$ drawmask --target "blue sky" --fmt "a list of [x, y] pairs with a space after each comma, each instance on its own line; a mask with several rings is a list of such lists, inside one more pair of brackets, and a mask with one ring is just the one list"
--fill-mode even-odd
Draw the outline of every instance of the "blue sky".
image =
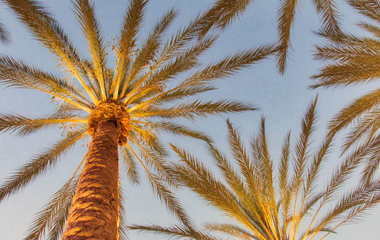
[[[228, 150], [225, 119], [229, 118], [243, 133], [246, 140], [256, 131], [261, 116], [265, 114], [269, 142], [273, 160], [277, 162], [285, 134], [291, 129], [293, 133], [293, 143], [298, 132], [301, 119], [307, 107], [317, 94], [319, 95], [318, 109], [319, 113], [318, 129], [315, 135], [315, 144], [321, 143], [328, 120], [341, 108], [353, 99], [374, 86], [361, 86], [353, 88], [308, 90], [307, 87], [314, 82], [309, 78], [323, 65], [312, 60], [313, 47], [317, 44], [321, 44], [323, 40], [311, 32], [320, 28], [320, 23], [311, 0], [304, 0], [298, 10], [291, 38], [293, 48], [286, 72], [283, 76], [279, 75], [273, 58], [266, 60], [227, 79], [221, 79], [216, 82], [217, 90], [202, 97], [206, 99], [234, 99], [253, 103], [260, 107], [260, 111], [230, 115], [215, 116], [208, 119], [199, 119], [196, 123], [186, 122], [189, 126], [204, 131], [213, 137], [218, 148]], [[70, 151], [56, 166], [52, 171], [46, 173], [20, 192], [10, 197], [0, 204], [0, 240], [18, 240], [24, 237], [35, 213], [39, 211], [49, 198], [71, 175], [83, 157], [86, 151], [85, 146], [78, 146], [74, 151]], [[277, 39], [276, 20], [278, 1], [270, 0], [254, 2], [249, 9], [224, 32], [215, 46], [201, 57], [204, 63], [215, 61], [237, 51], [270, 43], [274, 43]], [[17, 168], [61, 137], [57, 129], [43, 131], [28, 137], [22, 138], [8, 133], [0, 135], [0, 182], [4, 181]], [[19, 23], [4, 4], [0, 3], [0, 19], [8, 28], [12, 36], [12, 43], [8, 46], [0, 45], [0, 52], [34, 65], [48, 71], [52, 71], [58, 74], [55, 57], [46, 51]], [[149, 184], [143, 181], [140, 186], [132, 186], [123, 180], [126, 191], [127, 223], [152, 223], [166, 225], [176, 221], [166, 212], [150, 189]], [[2, 89], [0, 96], [0, 113], [17, 113], [27, 116], [35, 116], [52, 112], [56, 105], [50, 102], [50, 97], [42, 93], [30, 90], [12, 89]], [[215, 1], [211, 0], [151, 0], [140, 36], [142, 40], [159, 18], [172, 7], [179, 8], [180, 14], [169, 32], [174, 33], [179, 27], [184, 26], [202, 10]], [[45, 0], [44, 3], [55, 16], [83, 55], [88, 56], [86, 42], [72, 11], [73, 8], [69, 0]], [[97, 15], [107, 41], [119, 34], [123, 16], [128, 4], [128, 0], [96, 0]], [[339, 228], [336, 234], [332, 234], [326, 239], [335, 240], [351, 239], [372, 240], [379, 236], [380, 208], [369, 211], [372, 215], [365, 218], [363, 222]], [[182, 191], [178, 195], [191, 216], [199, 226], [206, 221], [229, 221], [219, 213], [208, 207], [190, 192]], [[204, 150], [204, 145], [198, 141], [162, 135], [165, 140], [187, 148], [211, 167], [211, 160]], [[360, 19], [344, 2], [339, 4], [345, 29], [356, 34], [363, 33], [353, 24]], [[339, 163], [338, 155], [334, 152], [322, 171], [321, 180], [328, 179], [333, 168]], [[165, 239], [151, 234], [138, 234], [131, 232], [131, 239]], [[109, 66], [115, 65], [110, 51]], [[172, 156], [171, 160], [175, 161], [177, 156]]]

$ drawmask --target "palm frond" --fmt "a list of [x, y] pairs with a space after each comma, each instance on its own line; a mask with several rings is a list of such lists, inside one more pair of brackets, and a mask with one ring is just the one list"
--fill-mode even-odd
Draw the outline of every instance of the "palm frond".
[[28, 235], [25, 239], [28, 240], [35, 240], [42, 239], [45, 235], [46, 230], [50, 240], [57, 240], [62, 234], [72, 201], [79, 178], [79, 173], [70, 179], [53, 195], [51, 200], [40, 212], [36, 214], [35, 219], [32, 226], [30, 227]]
[[106, 75], [106, 56], [103, 38], [101, 32], [99, 24], [95, 16], [94, 7], [94, 3], [90, 3], [89, 0], [76, 0], [73, 2], [77, 17], [82, 28], [84, 34], [89, 43], [89, 49], [92, 56], [92, 60], [93, 70], [95, 74], [96, 79], [99, 83], [100, 88], [101, 92], [101, 98], [100, 100], [104, 101], [108, 95], [105, 81], [107, 80]]
[[347, 107], [343, 109], [337, 114], [334, 117], [330, 122], [328, 127], [330, 135], [336, 133], [350, 124], [355, 120], [359, 118], [361, 114], [368, 112], [375, 108], [379, 105], [380, 101], [380, 90], [376, 90], [371, 92], [357, 99]]
[[33, 67], [27, 65], [20, 61], [11, 58], [11, 57], [4, 56], [0, 58], [0, 84], [4, 84], [8, 87], [18, 87], [30, 89], [36, 89], [64, 100], [69, 103], [81, 108], [89, 112], [93, 106], [81, 92], [80, 90], [69, 84], [65, 81], [59, 79], [53, 75], [42, 71]]
[[[208, 142], [212, 142], [211, 138], [204, 133], [196, 130], [191, 129], [186, 126], [171, 122], [165, 121], [157, 121], [155, 122], [147, 122], [139, 123], [138, 121], [138, 124], [145, 125], [160, 130], [177, 135], [190, 137], [202, 140]], [[132, 123], [134, 122], [133, 120]]]
[[356, 9], [362, 14], [370, 18], [378, 23], [380, 23], [380, 6], [377, 0], [349, 0], [348, 3]]
[[128, 148], [124, 147], [120, 147], [119, 150], [121, 154], [121, 159], [122, 157], [127, 173], [127, 175], [131, 183], [135, 184], [139, 184], [139, 178], [137, 166], [135, 159], [133, 155]]
[[[349, 193], [344, 195], [336, 205], [333, 210], [326, 214], [324, 218], [320, 220], [312, 230], [314, 237], [320, 229], [324, 228], [329, 224], [331, 224], [334, 220], [338, 222], [337, 226], [331, 229], [326, 235], [333, 231], [337, 227], [347, 222], [358, 218], [364, 211], [369, 209], [375, 205], [376, 203], [380, 202], [380, 182], [373, 182], [370, 187], [365, 187], [361, 185], [356, 188]], [[341, 215], [347, 213], [346, 215], [341, 217]]]
[[212, 115], [224, 113], [235, 112], [252, 111], [257, 109], [250, 104], [234, 101], [220, 100], [215, 102], [211, 101], [203, 102], [205, 101], [197, 100], [193, 102], [179, 104], [169, 108], [150, 108], [149, 111], [144, 111], [138, 110], [131, 112], [130, 116], [149, 117], [156, 117], [168, 119], [181, 117], [186, 118], [193, 120], [198, 117], [205, 117], [209, 115]]
[[207, 223], [209, 224], [205, 224], [205, 229], [211, 231], [216, 231], [224, 233], [237, 237], [248, 240], [250, 239], [259, 240], [261, 239], [256, 237], [256, 236], [242, 228], [238, 226], [230, 224], [219, 224]]
[[249, 5], [250, 2], [254, 2], [254, 0], [238, 0], [234, 1], [224, 0], [218, 0], [208, 11], [204, 12], [200, 20], [198, 28], [200, 33], [199, 34], [201, 37], [206, 35], [212, 28], [219, 29], [223, 29], [230, 25], [233, 20], [241, 15]]
[[0, 42], [4, 43], [5, 44], [9, 43], [10, 41], [10, 35], [6, 28], [5, 28], [3, 23], [0, 22]]
[[183, 227], [178, 225], [174, 225], [170, 227], [163, 227], [156, 225], [152, 225], [148, 226], [144, 225], [133, 225], [129, 227], [129, 228], [133, 230], [137, 230], [141, 232], [152, 232], [156, 234], [162, 234], [166, 236], [170, 239], [185, 239], [206, 240], [216, 240], [219, 239], [206, 233], [198, 230], [196, 230], [193, 228]]
[[278, 42], [279, 46], [279, 50], [277, 54], [278, 61], [277, 66], [282, 75], [285, 71], [288, 54], [290, 46], [290, 36], [291, 28], [294, 22], [296, 8], [298, 4], [298, 0], [286, 0], [281, 3], [278, 13], [279, 16], [278, 21], [279, 40]]
[[144, 14], [148, 0], [133, 0], [130, 4], [124, 18], [124, 20], [119, 39], [118, 48], [117, 50], [118, 56], [117, 70], [115, 74], [115, 78], [113, 83], [111, 87], [111, 91], [113, 91], [113, 97], [115, 100], [118, 96], [119, 89], [121, 80], [125, 77], [131, 57], [133, 48], [135, 47], [137, 35], [140, 29]]
[[75, 143], [86, 135], [87, 135], [87, 129], [83, 129], [69, 135], [64, 139], [59, 141], [50, 148], [43, 153], [35, 157], [28, 163], [23, 166], [18, 170], [10, 177], [6, 180], [0, 188], [0, 201], [4, 200], [8, 196], [16, 192], [26, 185], [40, 174], [53, 167], [57, 162], [60, 157], [65, 154], [69, 149], [73, 147]]
[[314, 0], [314, 5], [315, 3], [317, 11], [322, 17], [323, 23], [323, 27], [328, 34], [334, 36], [338, 38], [342, 35], [342, 32], [340, 28], [339, 16], [336, 5], [334, 1], [335, 0]]
[[122, 182], [123, 181], [119, 181], [120, 185], [119, 186], [119, 232], [119, 239], [122, 240], [127, 240], [129, 239], [127, 234], [128, 232], [128, 227], [126, 221], [126, 213], [124, 205], [125, 199], [124, 190], [121, 184]]
[[362, 139], [371, 139], [376, 133], [380, 126], [380, 114], [379, 109], [375, 109], [365, 114], [361, 114], [364, 115], [360, 118], [359, 118], [351, 132], [346, 136], [343, 146], [342, 151], [342, 155], [356, 143], [360, 141]]
[[178, 13], [175, 10], [171, 9], [157, 24], [152, 32], [144, 42], [133, 63], [128, 74], [126, 81], [121, 83], [123, 86], [120, 94], [121, 98], [123, 98], [130, 83], [133, 84], [133, 88], [136, 89], [143, 83], [139, 82], [131, 82], [136, 76], [144, 66], [154, 59], [156, 52], [159, 48], [161, 44], [162, 35], [167, 29], [174, 20]]
[[373, 34], [376, 38], [380, 38], [380, 28], [376, 26], [369, 23], [363, 22], [361, 22], [357, 25], [363, 28], [365, 30]]
[[84, 69], [85, 65], [77, 53], [75, 48], [69, 40], [68, 36], [64, 32], [55, 19], [45, 9], [41, 4], [34, 0], [4, 0], [10, 8], [14, 10], [19, 19], [28, 27], [36, 39], [38, 40], [54, 54], [58, 56], [63, 66], [65, 66], [77, 79], [95, 104], [98, 101], [93, 93], [94, 89], [90, 89], [82, 77], [87, 75]]
[[212, 80], [229, 77], [233, 74], [244, 68], [248, 67], [256, 63], [261, 60], [266, 59], [267, 57], [275, 52], [275, 47], [270, 45], [268, 46], [263, 46], [239, 52], [231, 56], [228, 56], [222, 60], [216, 63], [210, 64], [203, 69], [198, 71], [192, 75], [187, 78], [183, 83], [183, 85], [193, 85], [209, 83]]
[[62, 114], [58, 112], [43, 117], [37, 118], [30, 118], [15, 114], [7, 114], [9, 115], [0, 114], [0, 133], [5, 132], [17, 132], [18, 135], [23, 136], [31, 134], [43, 129], [45, 129], [56, 126], [61, 126], [66, 123], [86, 124], [87, 120], [79, 118], [69, 114]]

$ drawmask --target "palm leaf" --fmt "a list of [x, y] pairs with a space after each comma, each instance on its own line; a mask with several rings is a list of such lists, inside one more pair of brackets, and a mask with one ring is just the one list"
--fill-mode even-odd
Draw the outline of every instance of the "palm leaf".
[[40, 174], [52, 168], [57, 162], [59, 158], [63, 155], [65, 155], [68, 150], [73, 147], [75, 143], [86, 135], [87, 135], [86, 129], [82, 129], [69, 135], [64, 139], [59, 141], [55, 144], [49, 149], [45, 150], [45, 152], [35, 157], [28, 163], [23, 166], [18, 170], [10, 177], [6, 180], [0, 188], [0, 201], [4, 200], [5, 198], [19, 190], [26, 185]]
[[39, 130], [45, 129], [56, 126], [59, 126], [70, 122], [80, 124], [85, 124], [87, 120], [77, 118], [72, 115], [66, 114], [62, 114], [58, 112], [43, 117], [37, 118], [31, 118], [13, 114], [3, 115], [5, 114], [0, 114], [0, 132], [17, 132], [18, 135], [23, 136], [31, 134], [36, 132]]
[[241, 103], [243, 102], [220, 100], [216, 102], [211, 101], [205, 102], [199, 100], [192, 102], [179, 104], [169, 108], [152, 108], [147, 111], [138, 111], [138, 110], [131, 112], [131, 116], [149, 117], [153, 116], [155, 117], [166, 118], [166, 119], [182, 117], [187, 118], [193, 120], [197, 117], [205, 117], [209, 115], [221, 114], [222, 113], [235, 112], [252, 111], [257, 109], [249, 104]]
[[3, 23], [0, 22], [0, 42], [4, 43], [5, 44], [9, 43], [10, 41], [10, 35], [6, 28], [5, 28]]
[[45, 236], [45, 232], [48, 231], [48, 235], [50, 240], [55, 240], [59, 238], [62, 234], [72, 201], [79, 178], [79, 175], [76, 175], [68, 181], [53, 195], [51, 200], [40, 212], [36, 214], [35, 219], [32, 226], [30, 227], [28, 235], [25, 239], [30, 240], [36, 240], [41, 239]]
[[37, 39], [54, 54], [60, 58], [63, 66], [67, 67], [70, 72], [75, 76], [91, 98], [94, 103], [98, 102], [93, 92], [94, 90], [88, 87], [83, 78], [86, 74], [84, 70], [84, 65], [75, 48], [69, 40], [68, 36], [64, 33], [62, 29], [56, 21], [44, 8], [41, 4], [34, 0], [5, 0], [6, 3], [14, 10], [18, 17], [24, 24], [28, 26], [30, 30]]
[[108, 92], [106, 88], [106, 62], [106, 56], [103, 38], [101, 32], [99, 24], [95, 16], [94, 8], [94, 4], [89, 2], [89, 0], [75, 0], [74, 5], [79, 22], [82, 27], [83, 32], [89, 43], [89, 49], [93, 60], [92, 64], [96, 79], [99, 83], [100, 88], [101, 92], [101, 99], [102, 101], [106, 99]]

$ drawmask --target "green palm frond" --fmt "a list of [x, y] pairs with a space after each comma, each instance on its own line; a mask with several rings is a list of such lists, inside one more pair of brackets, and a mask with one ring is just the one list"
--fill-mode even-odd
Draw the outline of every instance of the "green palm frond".
[[4, 200], [5, 198], [19, 190], [26, 185], [40, 174], [53, 167], [61, 156], [66, 154], [69, 149], [73, 147], [76, 142], [84, 137], [87, 133], [86, 129], [82, 129], [69, 135], [64, 139], [59, 141], [55, 144], [49, 149], [45, 150], [45, 152], [35, 157], [28, 163], [23, 166], [4, 182], [0, 188], [0, 201]]
[[33, 118], [25, 117], [20, 115], [10, 114], [5, 115], [0, 113], [0, 132], [17, 132], [18, 135], [23, 136], [31, 134], [43, 129], [45, 129], [59, 125], [60, 126], [64, 126], [62, 125], [68, 123], [79, 124], [86, 124], [88, 120], [79, 118], [69, 114], [62, 114], [58, 112], [51, 114], [44, 117], [37, 118]]

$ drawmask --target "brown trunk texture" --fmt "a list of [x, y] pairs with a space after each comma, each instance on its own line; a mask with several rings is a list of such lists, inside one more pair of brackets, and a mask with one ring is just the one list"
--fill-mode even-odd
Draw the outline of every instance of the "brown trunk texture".
[[114, 240], [118, 239], [118, 195], [118, 179], [119, 175], [118, 170], [119, 169], [118, 156], [117, 130], [114, 122], [108, 121], [99, 125], [93, 137], [89, 150], [86, 162], [82, 171], [67, 221], [65, 230], [62, 240], [74, 240], [95, 239]]

